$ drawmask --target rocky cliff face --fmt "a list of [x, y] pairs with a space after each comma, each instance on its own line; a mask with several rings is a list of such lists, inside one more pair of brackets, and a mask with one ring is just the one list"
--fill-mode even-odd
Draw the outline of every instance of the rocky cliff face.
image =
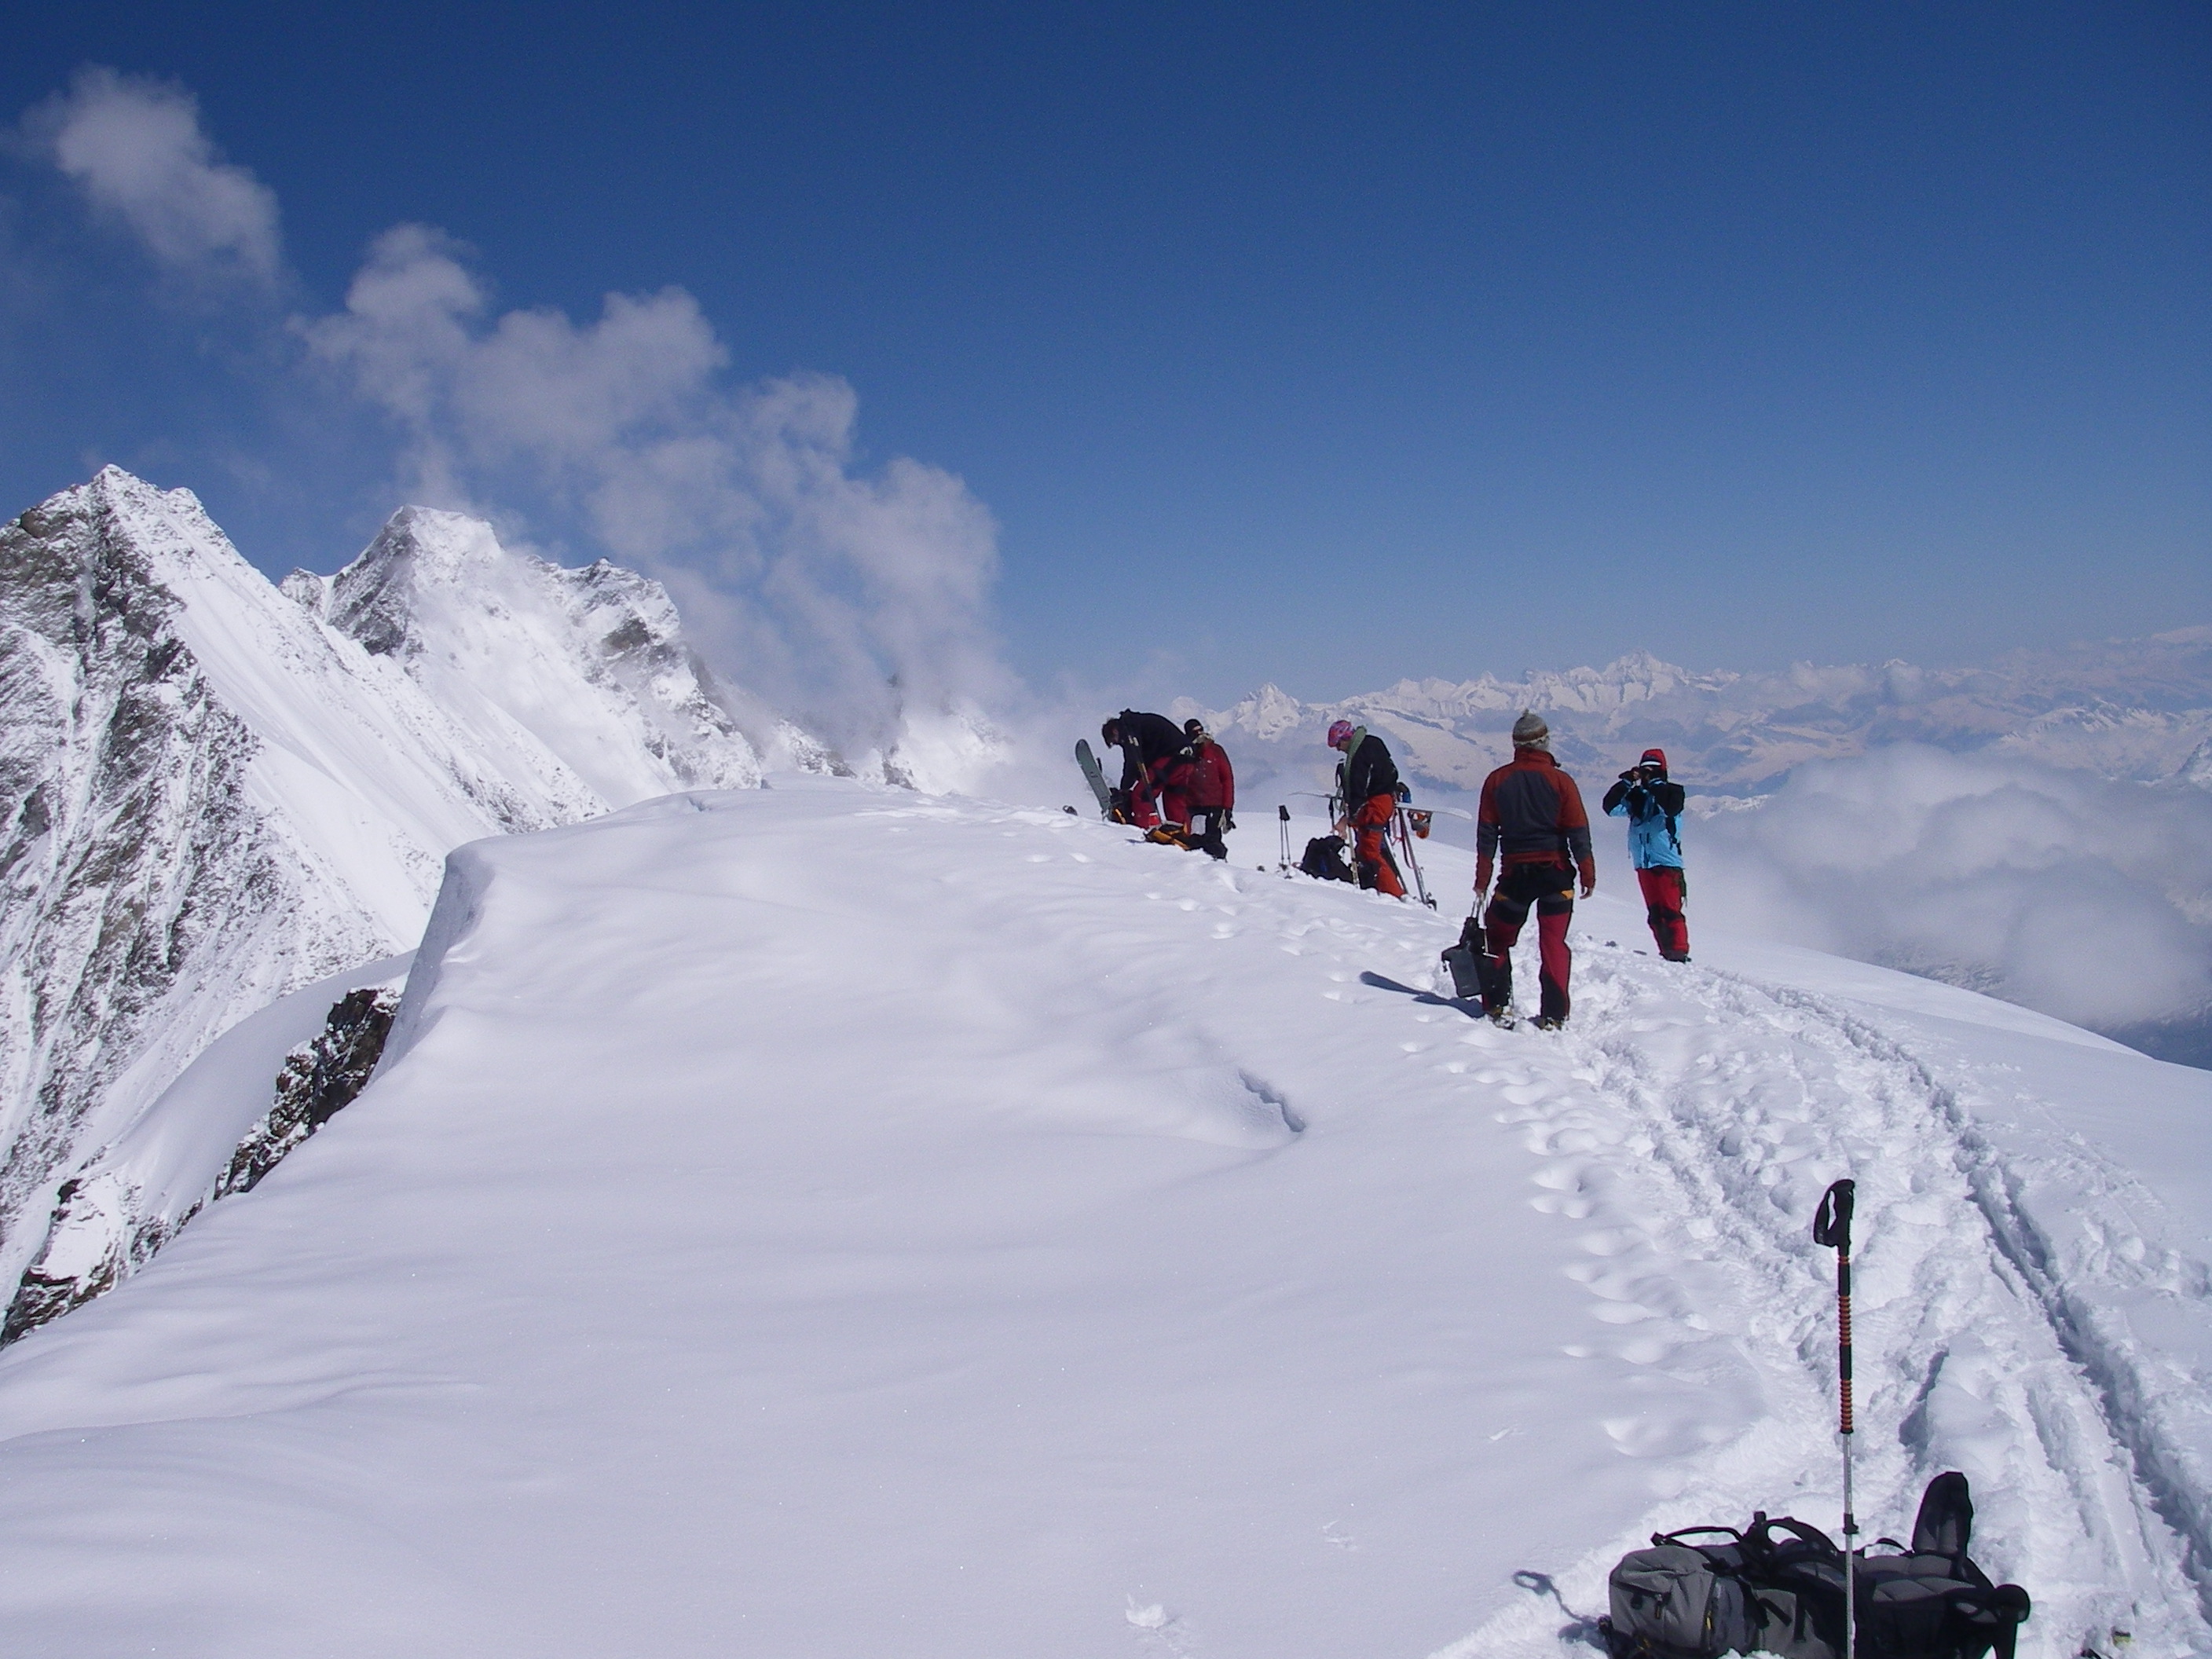
[[[188, 491], [165, 492], [113, 468], [0, 527], [0, 1283], [12, 1286], [46, 1249], [63, 1183], [89, 1215], [102, 1149], [118, 1145], [216, 1035], [293, 989], [415, 944], [450, 848], [482, 836], [562, 824], [678, 788], [758, 784], [764, 757], [826, 770], [833, 762], [819, 745], [710, 676], [684, 642], [674, 609], [659, 586], [611, 564], [571, 571], [507, 554], [485, 525], [453, 514], [403, 509], [358, 560], [331, 579], [297, 573], [279, 592], [241, 558]], [[111, 1217], [70, 1246], [88, 1258], [179, 1212], [170, 1194], [161, 1218], [136, 1214], [124, 1182]]]
[[[219, 692], [184, 626], [176, 571], [231, 553], [194, 504], [173, 503], [152, 524], [137, 481], [109, 473], [0, 529], [0, 1261], [11, 1282], [43, 1232], [54, 1184], [72, 1164], [88, 1128], [128, 1120], [222, 1026], [291, 987], [398, 947], [384, 919], [318, 879], [257, 795], [253, 770], [265, 742]], [[423, 887], [434, 863], [424, 848]]]

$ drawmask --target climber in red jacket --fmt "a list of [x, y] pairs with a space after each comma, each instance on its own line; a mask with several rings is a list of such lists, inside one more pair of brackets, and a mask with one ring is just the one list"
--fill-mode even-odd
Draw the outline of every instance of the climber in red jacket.
[[1484, 1006], [1492, 1021], [1510, 1026], [1514, 1019], [1510, 951], [1533, 903], [1538, 920], [1540, 954], [1539, 1030], [1563, 1027], [1569, 1015], [1571, 953], [1566, 941], [1577, 878], [1584, 899], [1595, 891], [1596, 876], [1588, 817], [1577, 784], [1548, 752], [1548, 725], [1532, 711], [1525, 711], [1513, 727], [1514, 759], [1489, 775], [1482, 787], [1478, 813], [1477, 902], [1500, 858], [1504, 866], [1483, 921], [1490, 954], [1477, 959]]
[[1184, 820], [1194, 847], [1218, 860], [1228, 857], [1223, 833], [1232, 827], [1235, 787], [1233, 770], [1225, 752], [1197, 719], [1185, 723], [1184, 730], [1191, 758], [1176, 782], [1176, 797], [1187, 815]]

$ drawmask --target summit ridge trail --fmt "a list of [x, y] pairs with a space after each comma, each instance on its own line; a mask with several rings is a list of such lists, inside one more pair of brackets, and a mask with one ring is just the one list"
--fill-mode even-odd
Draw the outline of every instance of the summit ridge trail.
[[[1610, 1562], [1654, 1529], [1785, 1511], [1835, 1530], [1834, 1339], [1830, 1260], [1810, 1243], [1808, 1221], [1827, 1181], [1849, 1173], [1859, 1182], [1857, 1290], [1862, 1518], [1868, 1538], [1907, 1530], [1922, 1486], [1943, 1468], [1965, 1469], [1976, 1491], [1978, 1557], [2034, 1589], [2036, 1642], [2071, 1656], [2073, 1635], [2130, 1630], [2139, 1652], [2212, 1652], [2201, 1586], [2201, 1510], [2176, 1492], [2157, 1425], [2130, 1407], [2145, 1392], [2130, 1351], [2104, 1346], [2050, 1263], [2054, 1251], [2013, 1196], [2018, 1177], [1936, 1071], [1898, 1040], [1826, 996], [1701, 967], [1663, 969], [1585, 942], [1575, 1022], [1556, 1048], [1494, 1075], [1539, 1166], [1533, 1205], [1582, 1224], [1591, 1263], [1578, 1273], [1607, 1331], [1587, 1352], [1636, 1368], [1644, 1411], [1607, 1427], [1629, 1455], [1686, 1449], [1667, 1403], [1681, 1387], [1737, 1387], [1754, 1395], [1766, 1417], [1636, 1527], [1558, 1577], [1570, 1603], [1600, 1608]], [[1445, 1654], [1558, 1651], [1556, 1611], [1521, 1603]]]
[[[1578, 908], [1574, 1018], [1562, 1034], [1500, 1030], [1438, 993], [1455, 916], [1137, 842], [1126, 829], [1059, 811], [780, 775], [771, 788], [672, 795], [570, 828], [476, 842], [455, 854], [379, 1073], [356, 1102], [250, 1192], [211, 1206], [132, 1279], [0, 1352], [0, 1620], [27, 1651], [272, 1659], [451, 1651], [538, 1659], [772, 1652], [1304, 1659], [1584, 1659], [1611, 1562], [1656, 1528], [1784, 1512], [1834, 1524], [1831, 1266], [1807, 1228], [1827, 1180], [1858, 1180], [1862, 1511], [1872, 1537], [1900, 1530], [1929, 1473], [1960, 1468], [1975, 1484], [1978, 1560], [2035, 1595], [2025, 1659], [2068, 1659], [2124, 1624], [2145, 1659], [2212, 1651], [2188, 1563], [2211, 1463], [2210, 1168], [2194, 1164], [2212, 1082], [2018, 1008], [1882, 969], [1704, 933], [1689, 969], [1625, 950], [1642, 913], [1604, 893]], [[1431, 844], [1437, 886], [1469, 883], [1472, 856]]]

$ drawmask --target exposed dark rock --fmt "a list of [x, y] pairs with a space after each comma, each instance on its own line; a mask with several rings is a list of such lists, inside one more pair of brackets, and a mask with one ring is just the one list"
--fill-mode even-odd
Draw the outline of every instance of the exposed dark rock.
[[277, 1163], [361, 1093], [373, 1074], [398, 1006], [398, 993], [389, 989], [361, 989], [350, 993], [331, 1010], [324, 1033], [292, 1052], [276, 1080], [275, 1103], [267, 1116], [243, 1138], [215, 1189], [214, 1199], [252, 1189]]
[[361, 1093], [373, 1075], [398, 1005], [399, 993], [389, 988], [355, 989], [331, 1009], [323, 1032], [291, 1051], [275, 1080], [272, 1109], [241, 1140], [211, 1193], [171, 1224], [131, 1218], [134, 1195], [110, 1174], [66, 1180], [58, 1189], [45, 1251], [23, 1274], [0, 1326], [0, 1346], [103, 1294], [143, 1265], [209, 1202], [252, 1189], [284, 1158]]

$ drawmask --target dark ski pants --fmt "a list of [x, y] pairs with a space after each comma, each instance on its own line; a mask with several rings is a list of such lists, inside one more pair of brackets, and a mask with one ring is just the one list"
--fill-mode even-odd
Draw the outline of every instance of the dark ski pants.
[[1394, 795], [1376, 794], [1362, 804], [1352, 819], [1356, 833], [1355, 860], [1361, 877], [1360, 885], [1401, 899], [1407, 892], [1385, 838], [1395, 817], [1397, 803]]
[[1647, 921], [1662, 957], [1671, 960], [1687, 960], [1688, 952], [1687, 931], [1684, 908], [1687, 892], [1685, 872], [1678, 867], [1656, 867], [1637, 870], [1638, 880], [1647, 905]]
[[1195, 806], [1189, 809], [1188, 826], [1195, 850], [1202, 850], [1215, 860], [1226, 860], [1227, 850], [1223, 837], [1224, 809], [1216, 806]]
[[1533, 907], [1538, 918], [1540, 965], [1540, 1018], [1565, 1021], [1570, 1011], [1569, 983], [1572, 955], [1565, 938], [1574, 904], [1575, 871], [1565, 865], [1532, 864], [1508, 866], [1495, 888], [1483, 920], [1490, 955], [1479, 959], [1485, 1009], [1495, 1012], [1510, 1010], [1513, 993], [1510, 952]]

